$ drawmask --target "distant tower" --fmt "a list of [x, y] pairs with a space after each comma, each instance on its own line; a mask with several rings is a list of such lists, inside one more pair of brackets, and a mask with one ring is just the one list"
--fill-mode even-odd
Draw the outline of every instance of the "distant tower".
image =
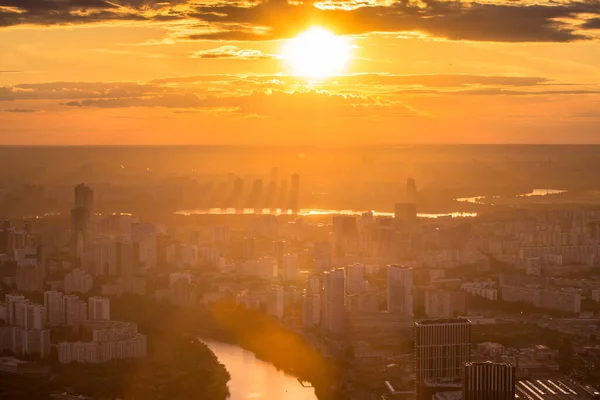
[[408, 203], [417, 204], [417, 189], [416, 182], [414, 178], [408, 178], [406, 182], [406, 189], [407, 201]]
[[499, 363], [494, 363], [489, 361], [480, 363], [468, 362], [464, 365], [463, 384], [463, 400], [515, 400], [515, 367], [509, 364]]
[[74, 192], [75, 201], [74, 202], [74, 207], [71, 212], [72, 232], [72, 251], [76, 258], [81, 259], [86, 243], [88, 231], [90, 227], [90, 222], [93, 212], [94, 195], [92, 189], [84, 184], [80, 184], [75, 187]]
[[297, 213], [299, 208], [299, 201], [300, 179], [300, 175], [296, 173], [292, 174], [291, 178], [290, 199], [288, 208], [292, 210], [295, 213]]

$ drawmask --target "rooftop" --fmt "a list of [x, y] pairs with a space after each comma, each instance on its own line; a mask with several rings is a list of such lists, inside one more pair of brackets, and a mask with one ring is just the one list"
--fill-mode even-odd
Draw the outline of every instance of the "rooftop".
[[540, 380], [528, 381], [519, 381], [516, 386], [515, 395], [516, 399], [560, 400], [567, 398], [581, 400], [592, 400], [600, 398], [600, 392], [594, 388], [588, 385], [583, 385], [573, 381], [567, 380]]

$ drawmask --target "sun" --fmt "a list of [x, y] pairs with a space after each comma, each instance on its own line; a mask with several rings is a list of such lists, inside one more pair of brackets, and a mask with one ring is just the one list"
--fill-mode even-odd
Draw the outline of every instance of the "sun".
[[320, 27], [313, 27], [293, 38], [289, 40], [284, 46], [282, 54], [283, 57], [290, 67], [294, 75], [309, 78], [320, 79], [334, 76], [340, 74], [351, 59], [351, 45], [345, 38], [338, 36], [327, 30]]

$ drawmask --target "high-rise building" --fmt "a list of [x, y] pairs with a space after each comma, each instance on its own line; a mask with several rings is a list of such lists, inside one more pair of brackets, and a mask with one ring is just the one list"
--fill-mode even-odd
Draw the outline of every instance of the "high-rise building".
[[323, 327], [327, 333], [336, 334], [343, 334], [345, 325], [346, 278], [344, 269], [338, 268], [323, 273], [322, 306], [322, 318], [321, 322]]
[[66, 294], [79, 293], [86, 293], [92, 290], [93, 284], [93, 277], [87, 272], [79, 268], [75, 268], [65, 275], [64, 280], [64, 286]]
[[95, 296], [88, 299], [88, 320], [97, 320], [110, 321], [110, 301], [108, 298]]
[[273, 286], [267, 290], [266, 302], [268, 314], [274, 316], [280, 320], [283, 318], [284, 306], [284, 299], [283, 288], [280, 286]]
[[406, 194], [407, 202], [410, 203], [417, 204], [417, 189], [416, 182], [414, 178], [408, 178], [406, 182]]
[[251, 260], [255, 258], [256, 256], [256, 239], [253, 237], [247, 237], [249, 238], [244, 238], [243, 243], [243, 248], [242, 250], [243, 254], [243, 259], [247, 260]]
[[151, 223], [134, 223], [131, 227], [132, 230], [131, 239], [137, 246], [138, 252], [138, 261], [146, 267], [153, 268], [157, 266], [157, 226]]
[[85, 301], [80, 300], [78, 296], [74, 295], [63, 295], [64, 309], [64, 313], [65, 319], [64, 324], [67, 326], [74, 326], [78, 324], [82, 321], [87, 319], [87, 305]]
[[347, 291], [350, 293], [366, 292], [368, 289], [368, 283], [365, 279], [365, 270], [364, 265], [360, 264], [353, 264], [346, 267], [347, 275]]
[[7, 321], [8, 325], [16, 325], [15, 321], [16, 319], [16, 303], [26, 302], [25, 296], [21, 295], [17, 295], [5, 294], [5, 301], [7, 305], [7, 313], [8, 319]]
[[347, 253], [356, 253], [359, 240], [359, 235], [358, 230], [357, 219], [355, 216], [343, 215], [337, 215], [333, 217], [333, 232], [334, 252], [336, 256], [343, 256]]
[[17, 287], [20, 291], [25, 292], [34, 292], [43, 290], [44, 282], [44, 272], [43, 267], [34, 262], [30, 264], [25, 264], [18, 267], [16, 273], [16, 279]]
[[304, 326], [314, 326], [319, 324], [321, 319], [321, 282], [318, 275], [312, 275], [307, 280], [305, 292], [303, 298], [302, 321]]
[[450, 318], [467, 315], [467, 293], [462, 291], [444, 290], [440, 290], [432, 289], [425, 292], [425, 313], [428, 318]]
[[283, 281], [290, 282], [294, 282], [298, 279], [299, 275], [299, 266], [298, 255], [294, 253], [295, 254], [287, 254], [283, 255], [282, 262], [282, 277]]
[[46, 291], [44, 294], [44, 306], [46, 314], [46, 322], [50, 325], [56, 326], [64, 324], [64, 310], [63, 293], [56, 291]]
[[287, 242], [284, 240], [278, 240], [273, 242], [273, 252], [276, 259], [279, 265], [283, 265], [282, 264], [283, 255], [287, 253], [286, 248], [287, 250]]
[[333, 251], [331, 243], [326, 241], [322, 242], [314, 242], [314, 272], [319, 274], [332, 268], [332, 259]]
[[394, 206], [394, 217], [398, 223], [406, 225], [412, 225], [417, 219], [417, 205], [414, 203], [396, 203]]
[[471, 342], [471, 323], [465, 319], [440, 319], [436, 320], [426, 320], [419, 322], [415, 322], [414, 331], [414, 344], [415, 348], [414, 355], [415, 364], [414, 369], [415, 373], [416, 399], [423, 400], [425, 393], [424, 389], [426, 381], [432, 379], [440, 379], [461, 378], [463, 370], [463, 365], [469, 361]]
[[14, 306], [15, 312], [14, 325], [25, 330], [43, 330], [45, 327], [45, 314], [44, 307], [39, 304], [32, 303], [28, 301], [15, 302]]
[[413, 303], [412, 299], [413, 281], [413, 270], [412, 268], [395, 265], [389, 265], [387, 268], [387, 310], [391, 313], [409, 316], [413, 315]]
[[515, 387], [516, 383], [515, 376], [515, 366], [503, 363], [494, 363], [489, 361], [480, 363], [468, 362], [464, 365], [463, 384], [463, 400], [515, 400]]
[[84, 184], [79, 184], [74, 189], [74, 207], [71, 212], [72, 234], [71, 245], [75, 256], [79, 259], [82, 257], [86, 245], [88, 233], [90, 226], [90, 221], [93, 214], [93, 190]]

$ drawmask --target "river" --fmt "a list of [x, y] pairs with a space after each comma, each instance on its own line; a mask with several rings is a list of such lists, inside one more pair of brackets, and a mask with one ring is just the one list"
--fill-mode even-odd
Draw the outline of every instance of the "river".
[[256, 358], [254, 354], [237, 346], [215, 341], [201, 339], [213, 352], [230, 373], [231, 379], [228, 385], [231, 394], [229, 400], [317, 400], [313, 387], [303, 387], [296, 378], [277, 369], [269, 363]]
[[[246, 208], [242, 209], [228, 208], [211, 208], [207, 209], [183, 210], [175, 214], [184, 215], [250, 215], [254, 214], [263, 215], [292, 215], [292, 210], [284, 211], [280, 209], [258, 209]], [[312, 209], [302, 209], [296, 214], [299, 216], [317, 216], [340, 215], [353, 215], [358, 216], [369, 212], [376, 216], [394, 217], [394, 212], [370, 211], [346, 210]], [[478, 214], [474, 212], [451, 212], [449, 213], [441, 213], [437, 214], [427, 213], [420, 213], [416, 215], [421, 218], [428, 218], [433, 219], [441, 217], [474, 217]]]

